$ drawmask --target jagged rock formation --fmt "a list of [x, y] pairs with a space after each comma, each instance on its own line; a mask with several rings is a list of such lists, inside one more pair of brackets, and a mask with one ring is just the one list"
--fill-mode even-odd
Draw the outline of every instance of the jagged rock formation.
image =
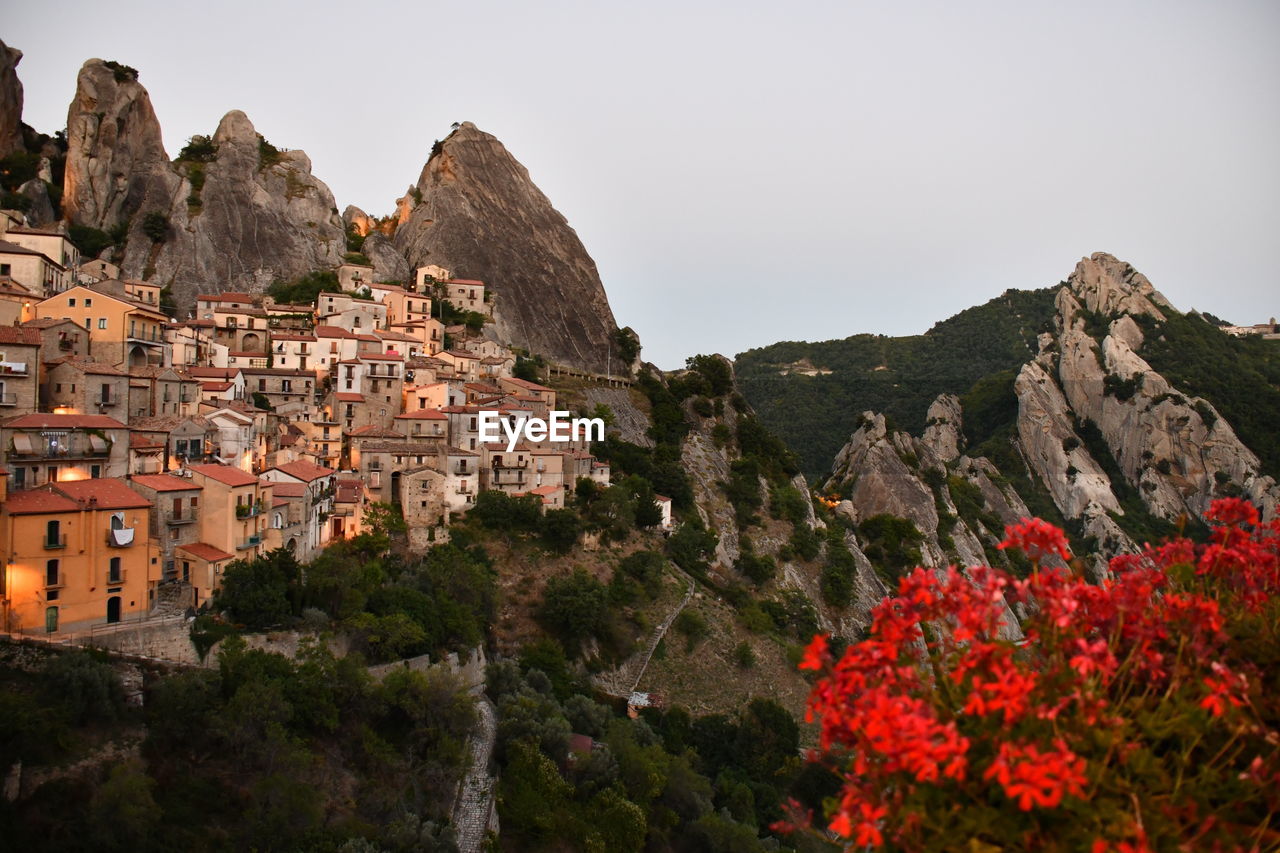
[[123, 266], [124, 275], [169, 284], [179, 305], [191, 304], [198, 289], [210, 288], [260, 292], [277, 278], [292, 278], [317, 269], [331, 269], [341, 262], [346, 237], [330, 190], [311, 174], [311, 160], [300, 150], [272, 152], [262, 147], [262, 139], [244, 113], [232, 110], [222, 119], [212, 139], [217, 156], [204, 166], [204, 186], [195, 194], [189, 165], [168, 166], [168, 174], [177, 177], [177, 168], [186, 169], [177, 189], [158, 210], [168, 217], [171, 235], [161, 244], [152, 244], [141, 231], [143, 216], [134, 218]]
[[67, 126], [68, 146], [64, 179], [63, 214], [74, 223], [104, 230], [132, 218], [145, 204], [164, 205], [176, 190], [179, 180], [171, 171], [163, 144], [160, 126], [145, 88], [140, 85], [135, 74], [122, 68], [113, 68], [101, 59], [89, 59], [78, 74], [76, 94], [68, 110]]
[[[1018, 470], [999, 470], [989, 459], [964, 455], [961, 402], [950, 394], [939, 397], [930, 408], [923, 438], [887, 430], [883, 416], [868, 412], [837, 457], [826, 485], [846, 497], [836, 511], [855, 524], [880, 513], [907, 519], [923, 534], [922, 562], [936, 567], [950, 560], [964, 565], [1005, 559], [992, 548], [1002, 536], [1001, 527], [1030, 514], [1024, 496], [1042, 491], [1079, 538], [1092, 539], [1098, 553], [1090, 568], [1098, 576], [1105, 570], [1105, 557], [1138, 550], [1140, 539], [1130, 531], [1150, 531], [1152, 523], [1172, 522], [1183, 516], [1201, 520], [1213, 500], [1232, 489], [1260, 506], [1266, 518], [1274, 517], [1280, 489], [1272, 478], [1261, 473], [1258, 459], [1208, 401], [1182, 394], [1139, 355], [1148, 332], [1177, 311], [1136, 269], [1102, 252], [1082, 260], [1057, 295], [1054, 332], [1039, 335], [1040, 353], [1020, 369], [1013, 386], [1018, 408], [1013, 440]], [[957, 500], [956, 488], [969, 493]]]
[[22, 129], [23, 88], [15, 69], [23, 55], [21, 51], [7, 46], [0, 40], [0, 157], [5, 157], [12, 153], [23, 150], [24, 144]]
[[[260, 291], [273, 281], [336, 266], [345, 247], [342, 224], [329, 189], [311, 174], [311, 160], [301, 151], [277, 151], [265, 145], [245, 114], [233, 110], [222, 119], [213, 138], [217, 156], [206, 164], [171, 163], [164, 149], [159, 125], [147, 93], [133, 72], [93, 59], [83, 65], [68, 116], [69, 146], [64, 183], [64, 212], [71, 222], [105, 230], [128, 223], [128, 240], [122, 266], [124, 275], [171, 286], [178, 304], [191, 304], [198, 289]], [[165, 240], [155, 243], [142, 233], [143, 221], [148, 214], [163, 215], [170, 225]]]
[[398, 203], [398, 215], [408, 217], [396, 231], [393, 242], [413, 267], [430, 263], [449, 269], [456, 277], [484, 280], [498, 296], [495, 318], [502, 339], [567, 364], [594, 371], [621, 370], [614, 340], [616, 325], [594, 262], [569, 224], [531, 180], [526, 169], [494, 137], [465, 122], [434, 149], [415, 187]]

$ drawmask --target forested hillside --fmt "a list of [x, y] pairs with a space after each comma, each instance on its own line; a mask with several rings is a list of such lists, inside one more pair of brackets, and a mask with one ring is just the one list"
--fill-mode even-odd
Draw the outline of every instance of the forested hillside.
[[[964, 394], [979, 379], [995, 372], [1017, 368], [1035, 354], [1037, 333], [1048, 330], [1056, 288], [1029, 291], [1011, 290], [981, 306], [973, 307], [935, 325], [923, 335], [902, 337], [862, 334], [839, 340], [812, 343], [784, 342], [738, 354], [734, 365], [739, 385], [764, 424], [780, 436], [801, 459], [804, 474], [813, 481], [830, 472], [831, 460], [852, 433], [860, 412], [871, 410], [886, 413], [897, 427], [918, 435], [923, 430], [928, 406], [940, 393]], [[804, 375], [794, 371], [798, 363], [831, 373]]]

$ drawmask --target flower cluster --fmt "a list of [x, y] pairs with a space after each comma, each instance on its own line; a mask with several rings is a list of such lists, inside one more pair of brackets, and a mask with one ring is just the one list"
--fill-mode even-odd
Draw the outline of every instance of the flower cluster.
[[[828, 829], [859, 849], [887, 845], [903, 849], [1090, 849], [1094, 851], [1163, 849], [1254, 850], [1280, 845], [1275, 823], [1280, 810], [1280, 627], [1280, 524], [1262, 524], [1252, 505], [1235, 500], [1216, 502], [1208, 517], [1216, 523], [1208, 545], [1177, 540], [1112, 560], [1108, 580], [1094, 585], [1065, 568], [1042, 567], [1046, 558], [1072, 559], [1063, 532], [1036, 518], [1008, 528], [1001, 547], [1025, 550], [1035, 568], [1021, 581], [992, 568], [917, 570], [900, 581], [898, 594], [875, 607], [868, 637], [833, 657], [826, 637], [815, 637], [800, 665], [819, 674], [809, 701], [808, 720], [820, 722], [818, 760], [839, 776], [840, 794], [826, 802]], [[793, 802], [792, 824], [804, 825], [802, 805]]]

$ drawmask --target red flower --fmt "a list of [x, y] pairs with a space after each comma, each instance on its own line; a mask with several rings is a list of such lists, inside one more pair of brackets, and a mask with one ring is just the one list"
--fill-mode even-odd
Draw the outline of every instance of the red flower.
[[807, 648], [798, 668], [804, 670], [822, 670], [829, 658], [827, 637], [823, 635], [815, 635]]
[[1057, 555], [1067, 562], [1072, 558], [1065, 535], [1060, 529], [1038, 518], [1023, 518], [1018, 525], [1007, 526], [1005, 532], [1005, 540], [997, 546], [1001, 549], [1012, 547], [1020, 549], [1033, 561], [1038, 561], [1047, 555]]

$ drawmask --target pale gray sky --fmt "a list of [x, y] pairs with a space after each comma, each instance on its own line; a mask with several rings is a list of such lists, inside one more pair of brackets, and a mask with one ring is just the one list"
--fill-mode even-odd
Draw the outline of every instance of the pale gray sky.
[[1273, 2], [650, 2], [200, 3], [114, 1], [8, 4], [0, 38], [22, 50], [27, 122], [45, 133], [62, 128], [80, 64], [93, 55], [136, 66], [155, 103], [171, 157], [193, 133], [210, 133], [226, 110], [241, 108], [276, 146], [305, 149], [339, 201], [382, 215], [416, 178], [432, 142], [467, 119], [502, 139], [578, 232], [597, 262], [619, 323], [638, 329], [648, 358], [669, 369], [696, 352], [734, 353], [780, 340], [818, 340], [865, 332], [908, 335], [1011, 287], [1041, 287], [1064, 279], [1080, 256], [1103, 249], [1135, 264], [1179, 307], [1207, 309], [1240, 324], [1280, 314], [1280, 6]]

